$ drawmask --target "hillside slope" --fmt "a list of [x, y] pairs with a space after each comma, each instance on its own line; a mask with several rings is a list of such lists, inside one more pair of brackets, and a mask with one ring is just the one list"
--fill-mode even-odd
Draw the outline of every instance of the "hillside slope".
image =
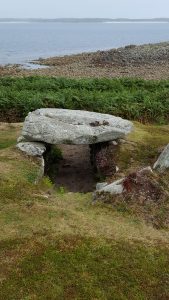
[[[116, 210], [108, 205], [98, 204], [92, 205], [92, 194], [67, 193], [62, 189], [55, 189], [47, 177], [35, 185], [34, 181], [38, 173], [38, 163], [17, 151], [14, 146], [17, 137], [23, 124], [10, 124], [0, 123], [0, 223], [1, 227], [0, 236], [0, 299], [13, 300], [26, 299], [99, 299], [136, 300], [140, 299], [147, 300], [163, 300], [169, 297], [168, 281], [169, 263], [169, 234], [167, 229], [155, 229], [151, 223], [147, 224], [141, 216], [122, 210]], [[142, 125], [135, 122], [136, 131], [129, 136], [127, 143], [123, 144], [119, 153], [118, 164], [121, 170], [128, 172], [133, 169], [153, 163], [158, 155], [159, 148], [165, 145], [168, 140], [169, 126]], [[168, 173], [161, 177], [161, 182], [168, 180]]]

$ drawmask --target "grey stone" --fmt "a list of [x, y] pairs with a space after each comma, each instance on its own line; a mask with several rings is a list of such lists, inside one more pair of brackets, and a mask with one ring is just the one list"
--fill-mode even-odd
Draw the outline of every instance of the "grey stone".
[[149, 167], [146, 167], [142, 169], [137, 173], [145, 175], [148, 174], [153, 173], [153, 171], [151, 167], [152, 166], [147, 166]]
[[158, 170], [162, 172], [169, 168], [169, 144], [168, 144], [160, 155], [158, 159], [155, 163], [153, 167], [153, 168]]
[[17, 143], [24, 142], [26, 142], [26, 140], [23, 136], [19, 136], [17, 140]]
[[100, 192], [107, 192], [111, 194], [111, 195], [115, 195], [120, 194], [123, 192], [123, 184], [124, 178], [119, 180], [118, 180], [110, 184], [108, 184], [104, 186], [98, 190], [98, 194]]
[[40, 166], [39, 170], [35, 183], [36, 184], [43, 178], [45, 169], [45, 162], [43, 156], [39, 157], [38, 156]]
[[24, 152], [28, 155], [33, 156], [41, 157], [46, 150], [46, 148], [44, 144], [43, 143], [35, 142], [21, 142], [19, 143], [18, 143], [16, 147], [23, 152]]
[[[96, 190], [94, 194], [94, 198], [96, 201], [98, 195], [103, 192], [109, 193], [109, 194], [113, 195], [117, 195], [122, 194], [124, 190], [123, 183], [126, 177], [123, 177], [123, 178], [116, 181], [110, 184], [106, 183], [107, 182], [102, 183], [98, 183], [96, 186]], [[139, 174], [148, 174], [153, 172], [151, 167], [149, 166], [142, 169], [137, 172]]]
[[115, 141], [111, 141], [110, 143], [115, 146], [118, 146], [118, 142], [114, 140]]
[[106, 182], [102, 182], [104, 183], [97, 183], [96, 186], [96, 191], [100, 190], [109, 184]]
[[100, 142], [110, 141], [122, 138], [133, 130], [133, 125], [130, 121], [117, 117], [111, 115], [92, 112], [76, 110], [58, 109], [39, 109], [31, 113], [30, 112], [26, 118], [23, 126], [22, 135], [27, 141], [39, 141], [51, 144], [94, 144]]

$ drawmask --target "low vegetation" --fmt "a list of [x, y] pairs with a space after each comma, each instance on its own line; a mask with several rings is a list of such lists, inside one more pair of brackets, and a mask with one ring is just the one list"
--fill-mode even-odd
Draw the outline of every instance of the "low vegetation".
[[86, 110], [104, 113], [108, 113], [132, 120], [136, 120], [145, 123], [150, 122], [164, 124], [168, 122], [169, 118], [169, 80], [163, 81], [145, 81], [141, 79], [103, 79], [72, 79], [45, 77], [40, 77], [15, 78], [8, 77], [0, 78], [0, 117], [2, 121], [22, 121], [29, 112], [42, 107], [49, 107]]
[[[56, 190], [49, 178], [45, 177], [35, 185], [39, 172], [39, 162], [20, 153], [14, 146], [23, 124], [10, 122], [15, 121], [22, 121], [28, 112], [43, 107], [51, 107], [88, 110], [117, 115], [128, 119], [140, 121], [146, 125], [135, 122], [136, 131], [128, 136], [128, 140], [120, 146], [116, 159], [120, 171], [112, 179], [114, 180], [148, 165], [153, 165], [162, 149], [168, 142], [169, 126], [165, 125], [169, 120], [169, 81], [146, 81], [139, 79], [86, 79], [76, 80], [72, 79], [43, 77], [9, 78], [0, 78], [0, 115], [1, 121], [9, 121], [10, 123], [0, 123], [0, 266], [0, 299], [5, 300], [63, 299], [90, 300], [96, 299], [101, 300], [164, 300], [169, 299], [169, 243], [168, 222], [166, 213], [169, 208], [168, 198], [161, 207], [149, 206], [145, 213], [136, 203], [132, 206], [105, 204], [99, 202], [92, 204], [92, 194], [72, 193], [68, 192], [62, 187]], [[169, 172], [161, 175], [160, 183], [163, 188], [168, 191]]]
[[[92, 194], [67, 193], [62, 189], [56, 191], [48, 178], [45, 178], [35, 186], [34, 182], [38, 174], [38, 161], [27, 157], [14, 148], [14, 141], [19, 135], [21, 124], [0, 124], [0, 256], [0, 299], [7, 300], [62, 299], [91, 300], [95, 299], [102, 300], [165, 300], [169, 298], [169, 234], [167, 229], [157, 229], [146, 223], [142, 216], [114, 208], [110, 205], [99, 203], [92, 205]], [[157, 157], [159, 151], [168, 141], [169, 126], [142, 125], [135, 122], [136, 131], [129, 136], [127, 143], [122, 144], [117, 161], [122, 177], [122, 172], [129, 173], [134, 169], [153, 164]], [[168, 181], [168, 174], [160, 177], [162, 184]]]

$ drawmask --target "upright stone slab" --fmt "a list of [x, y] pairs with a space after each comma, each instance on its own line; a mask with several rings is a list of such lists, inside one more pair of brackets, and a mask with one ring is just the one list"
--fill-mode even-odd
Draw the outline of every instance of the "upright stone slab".
[[169, 144], [168, 144], [163, 151], [156, 162], [153, 167], [154, 169], [158, 169], [160, 171], [164, 171], [169, 168]]
[[44, 142], [50, 144], [92, 144], [109, 141], [112, 141], [123, 137], [132, 131], [134, 125], [130, 121], [117, 117], [111, 115], [92, 112], [78, 110], [56, 109], [39, 109], [35, 111], [30, 113], [29, 113], [25, 120], [22, 132], [22, 136], [25, 140], [30, 141], [36, 141]]

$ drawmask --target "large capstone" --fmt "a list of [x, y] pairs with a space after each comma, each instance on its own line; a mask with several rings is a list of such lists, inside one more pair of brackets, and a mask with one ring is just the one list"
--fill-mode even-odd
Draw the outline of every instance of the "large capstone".
[[130, 121], [117, 117], [111, 115], [92, 112], [76, 110], [58, 109], [39, 109], [35, 111], [30, 113], [29, 113], [25, 120], [22, 132], [22, 136], [25, 140], [30, 141], [37, 141], [44, 142], [50, 144], [93, 144], [108, 141], [112, 141], [123, 137], [132, 131], [134, 125]]

